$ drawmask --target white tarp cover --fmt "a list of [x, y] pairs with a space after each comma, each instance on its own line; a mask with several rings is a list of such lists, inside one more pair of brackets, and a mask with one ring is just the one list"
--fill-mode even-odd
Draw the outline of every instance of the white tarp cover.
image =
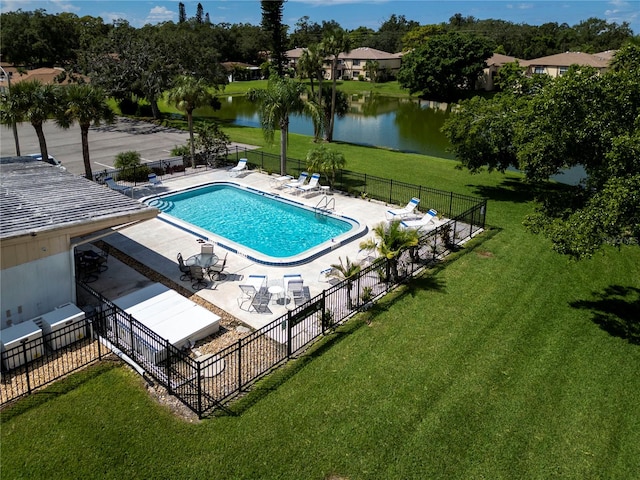
[[114, 300], [113, 303], [131, 315], [138, 321], [178, 348], [186, 346], [188, 341], [193, 343], [218, 331], [220, 317], [158, 282]]

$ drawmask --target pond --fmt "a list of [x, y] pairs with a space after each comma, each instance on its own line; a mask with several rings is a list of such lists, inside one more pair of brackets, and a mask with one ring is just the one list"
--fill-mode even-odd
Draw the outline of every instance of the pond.
[[[416, 153], [450, 159], [456, 158], [449, 150], [450, 144], [441, 129], [450, 114], [450, 105], [443, 103], [413, 98], [400, 98], [383, 96], [375, 95], [350, 95], [349, 100], [349, 112], [342, 118], [335, 118], [334, 140], [363, 145], [381, 147], [404, 152]], [[245, 96], [228, 96], [220, 99], [222, 106], [221, 110], [199, 109], [195, 112], [199, 116], [207, 116], [234, 123], [238, 125], [260, 128], [260, 123], [257, 106], [247, 100]], [[313, 126], [310, 118], [304, 115], [295, 115], [290, 118], [290, 132], [309, 136], [313, 135]], [[563, 174], [551, 177], [562, 183], [575, 184], [586, 175], [581, 166], [566, 170]]]
[[[334, 140], [357, 144], [382, 147], [400, 151], [424, 154], [445, 158], [454, 158], [447, 150], [449, 142], [440, 130], [449, 114], [449, 109], [447, 104], [416, 99], [399, 98], [374, 95], [352, 95], [349, 99], [349, 111], [344, 118], [336, 118], [334, 130]], [[222, 104], [221, 110], [197, 109], [197, 116], [210, 116], [244, 126], [260, 128], [260, 123], [256, 105], [250, 102], [243, 96], [229, 96], [220, 99]], [[290, 132], [305, 135], [313, 135], [313, 125], [309, 117], [301, 114], [290, 117]]]

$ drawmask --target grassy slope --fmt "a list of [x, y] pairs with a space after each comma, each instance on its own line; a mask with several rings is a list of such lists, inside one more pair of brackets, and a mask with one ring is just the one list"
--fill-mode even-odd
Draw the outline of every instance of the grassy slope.
[[[318, 347], [313, 354], [277, 372], [248, 397], [232, 407], [239, 416], [222, 416], [193, 426], [179, 422], [149, 400], [138, 378], [126, 368], [101, 369], [94, 375], [85, 374], [77, 387], [61, 394], [40, 394], [22, 404], [23, 411], [5, 412], [1, 435], [3, 478], [33, 478], [323, 478], [333, 473], [352, 479], [461, 478], [634, 478], [640, 470], [640, 348], [606, 332], [594, 322], [595, 310], [575, 308], [575, 302], [592, 300], [612, 284], [640, 288], [640, 248], [626, 247], [576, 264], [554, 254], [546, 239], [526, 233], [520, 223], [531, 208], [529, 195], [521, 188], [516, 175], [484, 174], [473, 176], [455, 169], [451, 161], [338, 145], [346, 151], [347, 168], [416, 183], [489, 197], [488, 221], [492, 228], [446, 264], [379, 305], [371, 326], [358, 319]], [[292, 135], [290, 148], [294, 157], [307, 150], [309, 139]], [[260, 131], [233, 128], [229, 130], [235, 141], [242, 134], [259, 142]]]

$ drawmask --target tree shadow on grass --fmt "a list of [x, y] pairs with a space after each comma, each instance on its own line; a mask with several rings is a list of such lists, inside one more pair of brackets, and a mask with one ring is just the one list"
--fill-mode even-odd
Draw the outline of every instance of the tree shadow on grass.
[[18, 416], [51, 400], [75, 390], [82, 385], [120, 365], [116, 360], [112, 361], [103, 359], [103, 360], [53, 383], [29, 395], [19, 398], [15, 403], [11, 403], [3, 407], [0, 417], [0, 424], [3, 424], [13, 418]]
[[593, 313], [593, 321], [610, 334], [625, 339], [630, 343], [640, 345], [640, 288], [627, 286], [613, 285], [606, 288], [601, 292], [593, 292], [593, 300], [580, 300], [569, 303], [574, 308], [589, 310]]
[[467, 184], [467, 186], [473, 188], [474, 194], [488, 199], [501, 202], [524, 203], [532, 201], [538, 198], [552, 193], [567, 192], [576, 187], [563, 184], [548, 182], [537, 184], [529, 183], [523, 180], [511, 178], [505, 178], [499, 185], [495, 186]]

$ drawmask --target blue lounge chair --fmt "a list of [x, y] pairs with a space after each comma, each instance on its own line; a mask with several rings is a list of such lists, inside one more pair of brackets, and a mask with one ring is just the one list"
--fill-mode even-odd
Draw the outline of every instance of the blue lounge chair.
[[304, 185], [297, 187], [297, 190], [304, 193], [315, 190], [319, 189], [320, 187], [318, 183], [319, 182], [320, 174], [318, 173], [314, 173], [309, 180], [310, 181], [306, 184], [302, 184]]
[[400, 223], [402, 227], [414, 229], [419, 230], [432, 224], [434, 228], [436, 226], [437, 213], [434, 209], [430, 209], [422, 218], [415, 220], [405, 220]]
[[397, 209], [387, 210], [387, 219], [394, 220], [403, 219], [414, 214], [414, 211], [419, 203], [420, 199], [413, 197], [408, 203], [405, 207], [401, 209]]
[[308, 172], [302, 172], [297, 180], [285, 184], [285, 188], [297, 189], [299, 187], [305, 184], [306, 181], [309, 175]]
[[229, 175], [233, 177], [234, 177], [238, 176], [241, 172], [246, 171], [247, 167], [247, 159], [245, 158], [241, 158], [236, 166], [235, 166], [229, 170]]
[[124, 193], [131, 189], [131, 187], [127, 186], [120, 185], [116, 183], [115, 182], [112, 177], [106, 177], [105, 179], [105, 183], [110, 189]]

